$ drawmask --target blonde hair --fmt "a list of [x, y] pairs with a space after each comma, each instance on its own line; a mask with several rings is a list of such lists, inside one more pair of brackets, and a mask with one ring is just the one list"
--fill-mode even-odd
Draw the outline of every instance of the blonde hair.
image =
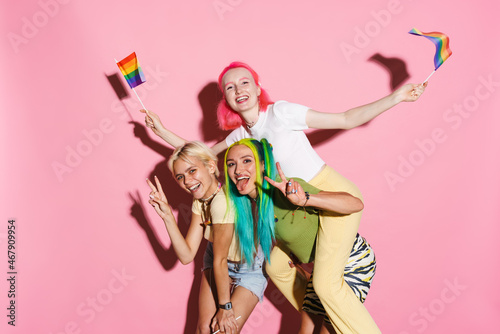
[[193, 157], [197, 158], [203, 163], [205, 167], [209, 168], [209, 163], [213, 161], [215, 169], [215, 176], [219, 178], [219, 170], [217, 166], [217, 157], [213, 151], [209, 147], [203, 143], [198, 141], [190, 141], [192, 142], [187, 142], [183, 145], [175, 149], [173, 153], [170, 157], [168, 161], [168, 165], [169, 169], [173, 172], [173, 164], [179, 159], [180, 159], [188, 163], [194, 163], [188, 158]]

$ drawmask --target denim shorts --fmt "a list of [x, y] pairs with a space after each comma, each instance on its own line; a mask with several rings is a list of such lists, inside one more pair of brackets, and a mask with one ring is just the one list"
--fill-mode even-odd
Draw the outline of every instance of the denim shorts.
[[[248, 290], [258, 297], [260, 302], [262, 302], [265, 290], [268, 283], [267, 274], [265, 273], [264, 266], [265, 257], [260, 245], [258, 251], [254, 259], [254, 263], [250, 265], [244, 262], [240, 263], [228, 262], [228, 271], [229, 275], [232, 280], [232, 284], [231, 291], [240, 286]], [[203, 261], [204, 261], [203, 270], [209, 269], [213, 269], [213, 246], [212, 242], [208, 242]]]

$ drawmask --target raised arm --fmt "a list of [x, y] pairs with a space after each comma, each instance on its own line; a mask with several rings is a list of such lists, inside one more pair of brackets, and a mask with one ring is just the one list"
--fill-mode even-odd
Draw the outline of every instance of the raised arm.
[[[180, 147], [185, 144], [187, 140], [179, 136], [166, 128], [162, 123], [158, 115], [151, 111], [142, 109], [140, 111], [146, 114], [145, 119], [146, 126], [149, 128], [157, 135], [169, 144], [174, 148]], [[212, 146], [212, 149], [215, 153], [217, 155], [223, 151], [228, 147], [224, 140]]]
[[165, 128], [160, 119], [158, 115], [151, 111], [142, 109], [140, 111], [146, 114], [145, 119], [146, 126], [151, 129], [154, 133], [160, 137], [174, 148], [181, 146], [186, 143], [186, 140], [169, 130]]
[[282, 192], [293, 205], [312, 207], [322, 210], [334, 212], [341, 214], [349, 214], [361, 211], [364, 207], [362, 200], [345, 192], [339, 192], [321, 191], [317, 194], [307, 194], [299, 183], [292, 179], [287, 180], [278, 162], [277, 167], [281, 179], [280, 183], [265, 177], [268, 182]]
[[180, 231], [175, 218], [157, 177], [155, 175], [155, 185], [148, 179], [146, 180], [151, 189], [150, 198], [149, 202], [154, 208], [157, 213], [163, 220], [172, 243], [175, 252], [181, 263], [185, 265], [192, 262], [199, 248], [203, 235], [203, 226], [201, 216], [193, 213], [190, 226], [185, 238]]
[[[228, 270], [227, 259], [230, 246], [234, 233], [234, 224], [212, 224], [213, 234], [213, 249], [214, 253], [213, 268], [218, 298], [218, 304], [225, 304], [231, 301], [229, 275]], [[215, 330], [215, 324], [218, 324], [220, 331], [228, 333], [237, 333], [237, 323], [233, 309], [228, 310], [218, 309], [216, 316], [212, 323], [212, 329]]]
[[306, 123], [309, 128], [324, 129], [350, 129], [361, 125], [371, 120], [401, 102], [415, 102], [425, 90], [427, 83], [421, 84], [407, 84], [394, 91], [389, 95], [371, 103], [361, 106], [353, 108], [341, 113], [325, 113], [309, 109], [306, 115]]
[[211, 148], [215, 153], [217, 155], [224, 151], [228, 148], [228, 146], [225, 140], [222, 140], [222, 141], [212, 146]]

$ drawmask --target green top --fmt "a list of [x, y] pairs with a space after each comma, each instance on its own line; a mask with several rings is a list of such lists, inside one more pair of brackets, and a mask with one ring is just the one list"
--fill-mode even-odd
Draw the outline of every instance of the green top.
[[[311, 207], [306, 207], [306, 213], [303, 207], [298, 207], [290, 203], [288, 199], [277, 188], [274, 192], [275, 234], [278, 244], [285, 252], [294, 254], [301, 263], [310, 263], [314, 258], [315, 243], [319, 224], [319, 211]], [[318, 194], [321, 190], [314, 187], [303, 180], [298, 178], [292, 178], [297, 181], [305, 191], [311, 194]], [[278, 177], [277, 182], [282, 180]]]

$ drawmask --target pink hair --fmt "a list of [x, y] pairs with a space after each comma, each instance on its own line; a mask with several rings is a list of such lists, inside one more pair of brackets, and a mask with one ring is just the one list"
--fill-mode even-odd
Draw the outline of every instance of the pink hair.
[[[244, 122], [238, 113], [231, 109], [224, 97], [224, 99], [219, 103], [217, 110], [217, 116], [220, 129], [221, 128], [224, 130], [232, 130], [237, 128], [244, 124]], [[230, 70], [236, 68], [244, 68], [248, 70], [251, 74], [256, 84], [260, 87], [259, 77], [257, 73], [248, 65], [242, 62], [232, 62], [223, 70], [219, 76], [218, 81], [218, 85], [220, 90], [224, 95], [224, 91], [222, 87], [222, 79], [225, 74]], [[259, 110], [265, 112], [268, 105], [273, 103], [270, 98], [267, 92], [261, 87], [261, 94], [259, 98]]]

